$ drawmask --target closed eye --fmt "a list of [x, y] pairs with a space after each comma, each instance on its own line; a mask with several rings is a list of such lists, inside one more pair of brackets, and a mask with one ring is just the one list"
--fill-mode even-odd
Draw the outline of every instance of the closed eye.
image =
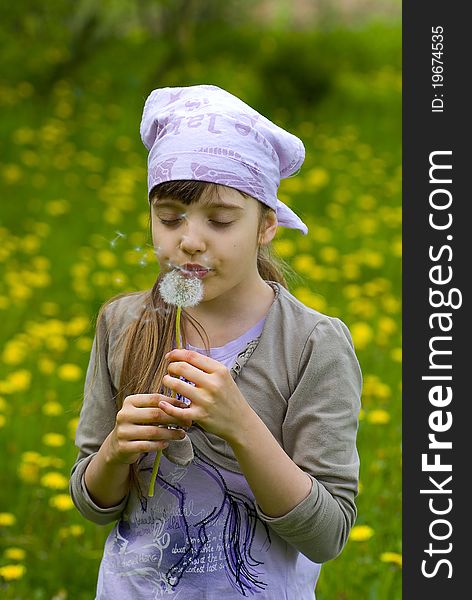
[[[183, 220], [182, 218], [169, 220], [159, 218], [160, 222], [164, 225], [168, 227], [174, 227], [178, 225]], [[234, 221], [224, 222], [209, 219], [209, 221], [213, 226], [222, 228], [231, 225]]]
[[168, 226], [174, 226], [181, 222], [183, 220], [181, 219], [165, 220], [161, 218], [159, 218], [160, 222], [165, 225]]

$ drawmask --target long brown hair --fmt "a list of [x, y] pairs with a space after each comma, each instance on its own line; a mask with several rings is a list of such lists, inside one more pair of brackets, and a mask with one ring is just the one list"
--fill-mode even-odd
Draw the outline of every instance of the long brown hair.
[[[121, 372], [119, 384], [115, 399], [117, 410], [121, 408], [127, 395], [158, 392], [163, 393], [162, 380], [167, 371], [168, 363], [163, 356], [173, 348], [177, 308], [164, 303], [159, 291], [160, 276], [159, 274], [151, 290], [146, 290], [140, 313], [120, 333], [116, 348], [120, 352]], [[205, 191], [218, 194], [219, 186], [213, 183], [191, 180], [179, 180], [162, 183], [154, 187], [150, 195], [150, 207], [157, 199], [165, 197], [175, 199], [187, 205], [197, 202]], [[274, 254], [270, 244], [258, 246], [257, 267], [261, 279], [279, 282], [283, 287], [288, 288], [286, 276], [293, 276], [294, 272], [288, 264]], [[133, 292], [116, 295], [101, 306], [97, 316], [97, 332], [103, 320], [106, 339], [99, 342], [107, 347], [109, 332], [114, 328], [114, 323], [104, 319], [107, 307], [117, 299], [142, 293]], [[207, 351], [209, 351], [209, 342], [208, 337], [202, 326], [183, 309], [181, 330], [184, 345], [186, 341], [186, 331], [189, 326], [194, 327], [200, 336]], [[272, 209], [258, 201], [259, 212], [258, 239], [264, 225], [266, 216]], [[131, 480], [137, 482], [135, 467], [131, 471]], [[249, 198], [247, 194], [240, 192], [244, 197]], [[99, 358], [98, 347], [95, 356]], [[94, 375], [98, 365], [96, 361]]]

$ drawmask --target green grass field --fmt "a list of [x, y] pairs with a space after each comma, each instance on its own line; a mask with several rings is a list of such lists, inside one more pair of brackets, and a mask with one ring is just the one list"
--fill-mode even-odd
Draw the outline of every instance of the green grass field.
[[300, 74], [278, 61], [303, 43], [267, 35], [250, 40], [233, 64], [229, 52], [206, 61], [212, 42], [206, 39], [184, 66], [167, 69], [164, 80], [154, 78], [159, 49], [155, 41], [140, 38], [106, 44], [45, 86], [40, 74], [60, 63], [66, 53], [60, 43], [28, 56], [25, 68], [0, 79], [0, 191], [0, 268], [3, 274], [0, 292], [0, 450], [2, 458], [0, 497], [0, 596], [6, 600], [90, 600], [93, 596], [104, 540], [109, 530], [84, 521], [72, 505], [68, 493], [68, 475], [77, 453], [73, 442], [98, 307], [114, 294], [151, 287], [158, 271], [149, 236], [146, 194], [146, 153], [138, 134], [143, 101], [153, 87], [208, 82], [228, 88], [301, 137], [306, 147], [306, 160], [298, 176], [282, 181], [279, 197], [297, 210], [310, 228], [309, 236], [281, 229], [273, 245], [277, 253], [291, 264], [300, 277], [291, 283], [291, 291], [307, 305], [342, 319], [351, 329], [364, 376], [363, 404], [358, 439], [361, 467], [357, 523], [341, 556], [323, 566], [317, 590], [317, 600], [398, 600], [401, 596], [401, 92], [400, 29], [379, 25], [353, 31], [329, 31], [307, 48]]

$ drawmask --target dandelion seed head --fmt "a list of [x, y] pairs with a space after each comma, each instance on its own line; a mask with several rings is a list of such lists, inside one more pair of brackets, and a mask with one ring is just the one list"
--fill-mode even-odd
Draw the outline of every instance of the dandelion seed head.
[[190, 276], [185, 276], [177, 270], [172, 270], [164, 276], [159, 286], [160, 293], [164, 301], [168, 304], [184, 307], [189, 307], [197, 305], [203, 299], [203, 283], [199, 278]]

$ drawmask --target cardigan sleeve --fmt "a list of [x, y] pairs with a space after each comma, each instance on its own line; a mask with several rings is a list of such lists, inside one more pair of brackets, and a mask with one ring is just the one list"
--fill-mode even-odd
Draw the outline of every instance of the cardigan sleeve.
[[342, 551], [357, 514], [355, 500], [358, 491], [359, 459], [356, 444], [362, 382], [362, 376], [348, 328], [343, 322], [336, 318], [326, 317], [319, 321], [307, 339], [300, 357], [298, 382], [289, 400], [286, 414], [282, 426], [283, 447], [295, 463], [310, 476], [312, 483], [311, 493], [287, 514], [279, 517], [268, 517], [257, 507], [258, 515], [281, 536], [314, 562], [322, 563], [334, 558]]
[[105, 312], [97, 326], [86, 375], [85, 382], [84, 398], [75, 438], [75, 443], [79, 450], [77, 458], [72, 468], [69, 486], [71, 498], [79, 511], [85, 518], [101, 525], [105, 525], [119, 518], [126, 505], [128, 495], [116, 507], [102, 508], [96, 505], [89, 495], [84, 482], [84, 476], [87, 466], [115, 425], [117, 410], [114, 397], [116, 391], [113, 385], [107, 362], [108, 340]]

